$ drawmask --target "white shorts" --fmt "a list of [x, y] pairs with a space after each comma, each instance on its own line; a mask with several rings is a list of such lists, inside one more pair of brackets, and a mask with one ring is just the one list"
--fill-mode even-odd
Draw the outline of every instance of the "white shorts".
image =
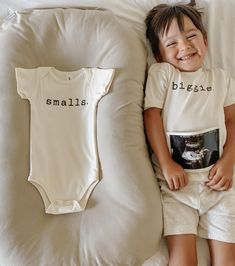
[[235, 186], [227, 191], [219, 192], [213, 190], [209, 188], [202, 182], [194, 181], [190, 181], [188, 185], [182, 189], [177, 191], [173, 191], [169, 190], [166, 181], [160, 181], [160, 185], [162, 198], [164, 223], [164, 235], [193, 234], [203, 238], [216, 240], [231, 243], [235, 243]]

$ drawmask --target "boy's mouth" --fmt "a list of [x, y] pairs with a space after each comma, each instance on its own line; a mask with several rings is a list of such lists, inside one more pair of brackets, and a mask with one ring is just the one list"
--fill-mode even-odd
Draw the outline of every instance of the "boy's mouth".
[[195, 54], [196, 56], [196, 53], [192, 53], [187, 55], [186, 55], [179, 58], [180, 61], [185, 61], [190, 60]]

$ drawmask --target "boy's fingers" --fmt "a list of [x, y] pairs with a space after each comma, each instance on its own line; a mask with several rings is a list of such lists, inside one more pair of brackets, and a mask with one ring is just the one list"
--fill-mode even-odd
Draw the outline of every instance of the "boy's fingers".
[[222, 177], [221, 176], [217, 174], [218, 175], [214, 175], [212, 179], [208, 182], [207, 183], [208, 186], [213, 186], [217, 184], [221, 179]]
[[209, 179], [211, 180], [213, 178], [216, 173], [216, 169], [213, 167], [209, 172]]
[[213, 189], [213, 190], [220, 191], [224, 191], [229, 189], [231, 185], [231, 179], [226, 179], [228, 178], [224, 177], [215, 185], [209, 187]]
[[173, 190], [174, 189], [174, 185], [172, 179], [168, 180], [170, 181], [167, 180], [168, 186], [170, 190]]
[[218, 186], [222, 188], [223, 187], [229, 182], [227, 181], [231, 181], [225, 177], [222, 177], [217, 184]]
[[188, 179], [187, 174], [182, 175], [179, 179], [180, 181], [180, 188], [182, 188], [186, 186], [188, 182]]
[[188, 182], [188, 178], [187, 174], [182, 174], [184, 175], [175, 175], [174, 177], [167, 179], [168, 186], [170, 190], [178, 190], [186, 186]]
[[185, 180], [184, 176], [183, 176], [179, 178], [179, 182], [180, 188], [183, 188], [185, 185]]
[[230, 186], [231, 182], [231, 180], [227, 180], [227, 181], [222, 188], [223, 190], [227, 190], [231, 188]]
[[173, 178], [174, 190], [178, 190], [180, 188], [180, 184], [179, 177], [177, 176]]

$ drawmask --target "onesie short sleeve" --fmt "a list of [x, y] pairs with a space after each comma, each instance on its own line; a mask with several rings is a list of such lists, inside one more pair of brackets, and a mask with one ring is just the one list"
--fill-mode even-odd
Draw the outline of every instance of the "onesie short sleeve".
[[35, 85], [37, 82], [37, 69], [29, 69], [17, 68], [15, 69], [17, 84], [17, 88], [18, 94], [22, 97], [20, 98], [31, 100], [33, 90], [34, 90], [36, 86]]
[[92, 91], [94, 86], [95, 88], [96, 96], [99, 97], [105, 94], [107, 94], [110, 88], [111, 83], [113, 79], [114, 73], [114, 69], [103, 69], [95, 68], [90, 71], [93, 71], [93, 78], [91, 84], [91, 89]]
[[165, 101], [167, 92], [169, 76], [170, 76], [172, 72], [172, 68], [169, 64], [165, 63], [154, 63], [150, 68], [148, 74], [145, 93], [144, 106], [144, 110], [145, 110], [152, 107], [163, 108]]
[[224, 104], [225, 107], [231, 105], [235, 103], [235, 80], [232, 78], [227, 76], [227, 93]]

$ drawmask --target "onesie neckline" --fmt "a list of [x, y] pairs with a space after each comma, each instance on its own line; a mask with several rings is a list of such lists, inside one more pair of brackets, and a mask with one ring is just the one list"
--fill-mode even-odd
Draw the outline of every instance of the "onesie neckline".
[[67, 84], [72, 83], [77, 81], [83, 73], [84, 72], [84, 68], [78, 69], [80, 70], [70, 71], [64, 71], [58, 70], [58, 69], [54, 67], [50, 67], [50, 73], [53, 78], [54, 79], [59, 82], [61, 83], [65, 83]]

